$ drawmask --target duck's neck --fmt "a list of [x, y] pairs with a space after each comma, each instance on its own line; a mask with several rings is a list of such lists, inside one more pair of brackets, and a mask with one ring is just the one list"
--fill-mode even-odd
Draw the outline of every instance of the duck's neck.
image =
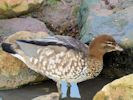
[[103, 57], [105, 53], [101, 51], [98, 49], [90, 49], [89, 52], [89, 58], [95, 59], [100, 61], [103, 62]]
[[103, 68], [103, 62], [99, 60], [93, 58], [89, 58], [88, 61], [88, 71], [90, 80], [92, 78], [94, 78], [99, 75]]
[[89, 68], [88, 72], [91, 73], [90, 76], [90, 78], [93, 78], [99, 75], [103, 68], [103, 57], [104, 53], [100, 53], [96, 50], [91, 51], [89, 52], [88, 63], [88, 70]]

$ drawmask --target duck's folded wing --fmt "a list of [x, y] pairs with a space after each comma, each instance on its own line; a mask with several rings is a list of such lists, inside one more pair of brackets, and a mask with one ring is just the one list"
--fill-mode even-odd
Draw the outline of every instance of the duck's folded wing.
[[25, 48], [26, 48], [26, 44], [29, 44], [27, 45], [28, 47], [30, 43], [32, 45], [41, 46], [50, 46], [51, 45], [57, 47], [55, 48], [62, 46], [63, 46], [69, 49], [73, 49], [84, 53], [87, 53], [87, 49], [88, 50], [86, 45], [80, 41], [68, 36], [61, 36], [55, 35], [57, 36], [50, 36], [46, 38], [33, 40], [18, 40], [17, 42], [20, 47], [24, 49]]

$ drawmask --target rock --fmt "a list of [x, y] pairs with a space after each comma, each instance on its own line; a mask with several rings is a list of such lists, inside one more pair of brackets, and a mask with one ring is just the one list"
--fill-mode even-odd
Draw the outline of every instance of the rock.
[[119, 44], [124, 48], [124, 52], [114, 52], [106, 54], [104, 58], [104, 68], [102, 72], [103, 75], [107, 77], [109, 77], [118, 78], [128, 74], [133, 73], [133, 62], [132, 64], [133, 58], [133, 28], [132, 30], [133, 22], [133, 12], [132, 14], [133, 8], [133, 4], [132, 0], [83, 0], [83, 1], [80, 8], [79, 19], [79, 26], [81, 30], [80, 34], [81, 40], [82, 41], [85, 43], [89, 42], [98, 35], [103, 34], [107, 34], [112, 35]]
[[22, 14], [27, 13], [29, 11], [34, 10], [40, 7], [40, 6], [43, 2], [43, 0], [0, 0], [0, 18], [4, 18], [15, 17]]
[[74, 36], [77, 36], [79, 31], [78, 32], [77, 21], [77, 13], [78, 13], [81, 0], [47, 0], [47, 3], [43, 6], [36, 12], [34, 12], [32, 13], [32, 17], [33, 17], [37, 18], [46, 23], [46, 24], [54, 33], [59, 34]]
[[13, 34], [14, 33], [21, 31], [25, 31], [36, 32], [44, 32], [48, 33], [49, 31], [43, 22], [40, 21], [36, 19], [28, 17], [29, 18], [15, 18], [3, 20], [0, 20], [0, 41], [4, 40], [3, 39], [3, 38], [8, 37], [8, 36]]
[[132, 0], [102, 0], [101, 3], [102, 1], [102, 6], [105, 8], [110, 9], [114, 9], [115, 7], [115, 10], [122, 10], [128, 7], [132, 6]]
[[133, 48], [128, 48], [130, 49], [126, 49], [122, 52], [114, 52], [106, 54], [105, 53], [104, 60], [104, 66], [103, 70], [101, 74], [102, 75], [106, 77], [115, 78], [119, 78], [128, 74], [129, 74], [133, 73], [133, 61], [132, 63], [133, 59]]
[[27, 67], [24, 63], [8, 54], [1, 50], [0, 51], [0, 90], [11, 89], [17, 88], [23, 85], [31, 83], [35, 83], [40, 82], [47, 79], [45, 78], [47, 77], [42, 77], [42, 76], [27, 68]]
[[133, 98], [133, 80], [132, 82], [133, 78], [133, 74], [127, 76], [125, 76], [110, 83], [105, 86], [94, 96], [93, 100], [132, 100]]
[[[118, 1], [121, 3], [118, 3], [119, 6], [118, 7], [117, 6], [116, 7], [114, 6], [114, 8], [110, 9], [105, 8], [105, 7], [101, 1], [106, 1], [104, 0], [92, 0], [94, 1], [90, 0], [88, 1], [84, 0], [83, 4], [81, 6], [79, 19], [79, 23], [81, 30], [81, 35], [79, 35], [83, 38], [81, 40], [84, 42], [90, 42], [92, 38], [98, 36], [96, 35], [105, 34], [109, 34], [113, 36], [120, 44], [126, 48], [128, 48], [133, 47], [133, 39], [132, 41], [133, 34], [132, 25], [133, 27], [132, 21], [133, 23], [133, 15], [132, 13], [133, 7], [132, 5], [131, 7], [131, 3], [133, 5], [133, 2], [132, 2], [128, 0], [126, 1], [127, 0], [121, 1], [123, 0]], [[121, 8], [126, 2], [130, 3], [130, 5], [129, 6], [125, 6], [126, 8], [118, 10], [117, 11], [116, 8], [117, 8], [117, 10], [120, 5]], [[112, 4], [109, 5], [113, 5], [113, 2], [114, 0], [110, 0]], [[117, 4], [117, 2], [114, 2], [114, 5]], [[87, 14], [83, 14], [86, 12], [87, 12]], [[105, 0], [107, 1], [109, 0]], [[119, 0], [116, 0], [117, 1]]]
[[40, 96], [33, 99], [31, 100], [59, 100], [59, 94], [57, 93], [51, 93], [51, 94]]
[[[31, 70], [22, 62], [16, 58], [5, 52], [1, 50], [0, 51], [0, 90], [9, 89], [17, 88], [23, 85], [31, 83], [35, 83], [43, 81], [47, 79], [46, 77], [42, 76], [39, 74]], [[14, 43], [17, 39], [33, 39], [46, 37], [49, 35], [45, 32], [41, 32], [35, 33], [23, 31], [22, 32], [18, 32], [8, 37], [5, 41], [6, 42]]]
[[45, 32], [39, 32], [35, 33], [27, 31], [19, 31], [21, 32], [17, 32], [9, 36], [4, 42], [9, 43], [11, 43], [13, 44], [17, 41], [16, 40], [24, 39], [28, 40], [33, 39], [39, 39], [37, 38], [41, 39], [39, 38], [44, 38], [48, 36], [49, 36], [49, 34]]

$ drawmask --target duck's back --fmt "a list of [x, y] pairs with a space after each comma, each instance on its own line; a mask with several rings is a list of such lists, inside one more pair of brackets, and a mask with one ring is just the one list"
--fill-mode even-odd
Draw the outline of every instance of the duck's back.
[[71, 81], [80, 81], [85, 80], [86, 76], [87, 73], [85, 71], [87, 66], [88, 66], [87, 64], [88, 48], [85, 44], [81, 43], [80, 41], [70, 37], [61, 36], [58, 36], [54, 37], [49, 37], [44, 39], [28, 41], [26, 40], [21, 40], [17, 41], [17, 43], [20, 47], [20, 51], [21, 50], [25, 53], [19, 54], [24, 57], [25, 61], [24, 62], [32, 69], [56, 81], [62, 80]]

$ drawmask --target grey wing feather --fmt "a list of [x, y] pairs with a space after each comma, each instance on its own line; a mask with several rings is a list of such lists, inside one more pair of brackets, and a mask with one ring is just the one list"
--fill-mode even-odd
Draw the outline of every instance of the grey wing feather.
[[28, 53], [30, 53], [29, 49], [30, 49], [33, 51], [31, 52], [36, 51], [38, 45], [39, 46], [46, 46], [50, 45], [59, 46], [66, 46], [64, 47], [74, 49], [81, 52], [83, 52], [86, 56], [86, 54], [88, 50], [86, 45], [80, 41], [68, 36], [61, 36], [58, 35], [54, 36], [50, 36], [46, 38], [41, 39], [29, 40], [21, 40], [17, 41], [17, 44], [20, 45], [21, 49]]
[[37, 41], [41, 41], [46, 43], [51, 42], [53, 42], [55, 45], [60, 44], [61, 44], [69, 48], [70, 47], [79, 51], [87, 53], [88, 49], [88, 46], [80, 41], [80, 40], [75, 39], [69, 36], [65, 36], [55, 35], [57, 36], [52, 37], [54, 36], [49, 36], [48, 38], [40, 39], [36, 39]]
[[38, 50], [37, 46], [30, 44], [18, 41], [15, 42], [19, 45], [19, 46], [22, 51], [28, 56], [32, 57], [36, 57], [37, 53], [37, 48]]
[[76, 50], [86, 53], [88, 53], [88, 46], [80, 41], [81, 40], [78, 40], [68, 36], [57, 36], [58, 39], [62, 41], [67, 45], [69, 45], [76, 49]]

